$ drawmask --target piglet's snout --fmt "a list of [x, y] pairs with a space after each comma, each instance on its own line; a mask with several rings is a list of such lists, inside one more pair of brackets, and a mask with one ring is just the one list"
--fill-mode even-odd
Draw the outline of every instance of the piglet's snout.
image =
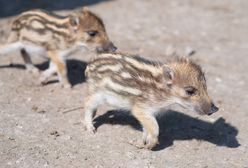
[[212, 102], [210, 111], [208, 115], [210, 115], [217, 112], [219, 109], [220, 108], [216, 107]]
[[98, 49], [96, 49], [98, 53], [107, 52], [114, 52], [118, 49], [117, 48], [112, 42], [108, 42], [110, 43], [105, 43], [105, 44], [99, 47], [96, 48]]

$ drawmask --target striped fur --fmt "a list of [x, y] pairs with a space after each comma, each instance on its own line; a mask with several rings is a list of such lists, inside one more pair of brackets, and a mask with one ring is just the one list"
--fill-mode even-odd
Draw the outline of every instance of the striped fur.
[[[103, 54], [99, 56], [91, 62], [89, 64], [86, 71], [86, 75], [91, 81], [91, 78], [100, 80], [101, 78], [108, 77], [111, 82], [117, 84], [126, 88], [130, 87], [130, 92], [126, 91], [129, 89], [119, 89], [120, 93], [127, 94], [135, 96], [145, 96], [142, 92], [154, 91], [154, 87], [161, 91], [165, 92], [167, 91], [163, 88], [162, 73], [162, 67], [154, 64], [142, 62], [137, 57], [133, 56], [125, 56], [118, 54]], [[133, 88], [134, 89], [138, 90], [140, 94], [137, 94], [137, 92], [133, 92]], [[109, 88], [113, 89], [116, 88], [110, 85]]]
[[[93, 59], [88, 65], [85, 72], [86, 74], [88, 86], [88, 95], [85, 102], [85, 125], [87, 129], [94, 132], [95, 130], [92, 121], [96, 111], [99, 106], [106, 103], [118, 109], [130, 110], [134, 116], [138, 119], [143, 127], [144, 131], [143, 140], [146, 148], [153, 148], [158, 142], [158, 136], [159, 130], [157, 122], [153, 115], [173, 104], [179, 104], [187, 108], [206, 114], [210, 113], [210, 109], [212, 103], [207, 93], [206, 82], [204, 74], [199, 66], [187, 59], [180, 59], [167, 64], [152, 62], [141, 57], [115, 53], [110, 54], [102, 54]], [[194, 88], [196, 92], [189, 96], [194, 90], [188, 90]]]
[[[102, 34], [102, 37], [96, 37], [95, 42], [100, 44], [101, 46], [101, 42], [105, 43], [109, 43], [102, 20], [99, 17], [87, 10], [85, 10], [82, 12], [75, 12], [68, 16], [63, 17], [43, 10], [31, 10], [33, 11], [28, 11], [21, 14], [13, 21], [12, 28], [12, 33], [17, 35], [15, 38], [10, 38], [8, 42], [13, 42], [17, 40], [22, 41], [26, 41], [42, 46], [48, 50], [52, 49], [61, 50], [65, 50], [74, 45], [78, 42], [83, 43], [87, 43], [88, 38], [86, 32], [92, 30], [99, 31], [99, 34]], [[73, 22], [79, 22], [77, 23], [71, 23]], [[79, 25], [72, 25], [77, 24]]]
[[62, 83], [62, 85], [70, 85], [66, 77], [67, 73], [65, 62], [66, 57], [79, 50], [87, 49], [91, 51], [112, 51], [116, 49], [107, 36], [103, 22], [99, 17], [85, 8], [84, 9], [73, 13], [67, 16], [61, 16], [42, 10], [33, 10], [24, 12], [17, 16], [12, 25], [11, 32], [6, 45], [0, 46], [0, 54], [6, 54], [11, 51], [20, 50], [26, 65], [26, 68], [36, 71], [38, 70], [32, 64], [30, 56], [35, 55], [48, 57], [52, 62], [48, 70], [43, 73], [41, 77], [41, 82], [46, 84], [48, 77], [57, 72], [59, 79]]

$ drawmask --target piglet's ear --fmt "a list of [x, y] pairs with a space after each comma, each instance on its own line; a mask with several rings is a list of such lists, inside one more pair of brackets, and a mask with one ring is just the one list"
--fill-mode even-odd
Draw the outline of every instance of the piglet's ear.
[[89, 11], [88, 7], [83, 7], [82, 10], [84, 12], [88, 12]]
[[189, 56], [183, 56], [178, 59], [182, 62], [189, 63], [190, 61]]
[[73, 32], [77, 32], [79, 28], [80, 22], [80, 20], [78, 16], [70, 16], [70, 22], [71, 28]]
[[90, 11], [87, 7], [82, 7], [84, 8], [81, 8], [80, 12], [82, 17], [87, 17], [89, 15]]
[[174, 77], [174, 73], [172, 69], [172, 68], [167, 65], [163, 65], [163, 73], [165, 80], [166, 84], [169, 86], [173, 85], [172, 84], [172, 81]]

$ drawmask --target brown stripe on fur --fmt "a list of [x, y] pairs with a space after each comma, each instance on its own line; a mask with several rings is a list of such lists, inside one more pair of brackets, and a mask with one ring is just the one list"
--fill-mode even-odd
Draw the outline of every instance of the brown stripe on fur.
[[48, 29], [64, 36], [69, 36], [70, 34], [70, 32], [67, 24], [59, 24], [55, 22], [50, 22], [52, 21], [47, 20], [47, 18], [44, 18], [38, 15], [29, 14], [21, 17], [14, 21], [13, 24], [12, 29], [15, 30], [19, 30], [24, 27], [29, 27], [36, 30], [32, 25], [30, 25], [33, 21], [37, 21], [41, 23], [45, 28], [43, 29]]
[[93, 61], [88, 64], [95, 64], [93, 65], [97, 68], [99, 68], [106, 65], [114, 65], [118, 64], [118, 61], [111, 59], [97, 59]]
[[34, 41], [31, 39], [26, 37], [22, 37], [22, 40], [25, 41], [35, 44], [40, 45], [44, 44], [41, 42]]
[[[130, 64], [126, 62], [124, 65], [125, 69], [128, 70], [129, 73], [133, 75], [132, 76], [138, 77], [138, 76], [146, 78], [149, 78], [155, 80], [157, 82], [161, 82], [162, 78], [162, 71], [160, 74], [156, 74], [156, 77], [151, 71], [147, 70], [141, 69], [132, 64]], [[154, 68], [153, 66], [152, 68]]]
[[[112, 81], [113, 81], [123, 86], [133, 88], [139, 89], [145, 92], [149, 91], [150, 89], [154, 90], [156, 87], [156, 90], [158, 90], [162, 92], [164, 92], [165, 91], [163, 87], [162, 88], [163, 84], [164, 83], [158, 83], [151, 80], [149, 81], [151, 82], [144, 81], [134, 77], [134, 78], [123, 79], [122, 77], [115, 75], [114, 75], [111, 77]], [[106, 76], [108, 76], [107, 74]]]
[[114, 88], [112, 88], [108, 86], [105, 87], [105, 88], [110, 91], [122, 96], [137, 96], [128, 92], [117, 90], [119, 91], [112, 89]]
[[[42, 20], [43, 20], [47, 23], [49, 24], [53, 24], [57, 27], [62, 28], [68, 28], [66, 27], [65, 27], [65, 23], [68, 21], [69, 17], [62, 17], [64, 18], [57, 17], [50, 15], [47, 17], [41, 16], [46, 12], [40, 12], [40, 14], [39, 14], [36, 12], [29, 11], [31, 12], [21, 14], [16, 20], [23, 21], [21, 20], [28, 21], [29, 21], [36, 17], [37, 17]], [[52, 22], [48, 17], [50, 17], [54, 19]]]

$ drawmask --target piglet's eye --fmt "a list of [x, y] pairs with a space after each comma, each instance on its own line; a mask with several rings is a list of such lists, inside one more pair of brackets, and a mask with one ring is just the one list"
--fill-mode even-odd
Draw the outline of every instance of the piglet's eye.
[[94, 37], [99, 33], [96, 31], [88, 31], [87, 33], [90, 37]]
[[197, 89], [191, 86], [186, 87], [183, 89], [185, 89], [185, 93], [189, 96], [194, 96], [196, 94], [197, 90]]

